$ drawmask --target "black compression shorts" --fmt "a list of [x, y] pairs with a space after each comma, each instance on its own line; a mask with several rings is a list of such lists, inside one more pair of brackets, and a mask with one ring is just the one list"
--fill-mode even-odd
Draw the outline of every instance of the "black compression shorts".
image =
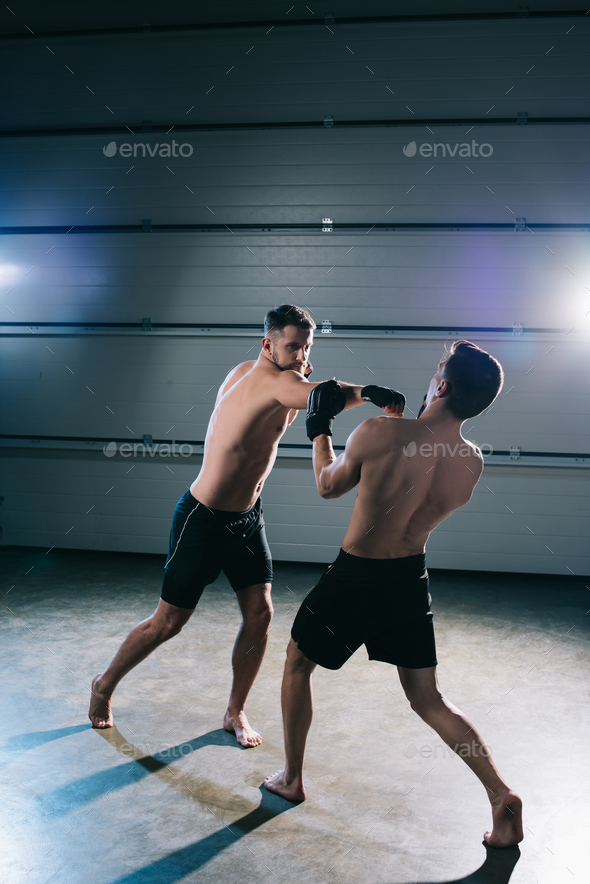
[[338, 670], [361, 645], [365, 645], [370, 659], [412, 669], [429, 668], [437, 665], [434, 633], [424, 554], [394, 559], [371, 559], [350, 555], [341, 550], [337, 559], [326, 571], [305, 599], [296, 616], [291, 633], [300, 650], [308, 659], [328, 669]]
[[266, 539], [260, 497], [251, 509], [244, 512], [232, 512], [212, 509], [199, 502], [187, 491], [178, 502], [173, 518], [161, 597], [168, 603], [182, 608], [195, 609], [206, 585], [215, 581], [223, 569], [234, 591], [258, 584], [272, 582], [273, 573], [270, 550]]

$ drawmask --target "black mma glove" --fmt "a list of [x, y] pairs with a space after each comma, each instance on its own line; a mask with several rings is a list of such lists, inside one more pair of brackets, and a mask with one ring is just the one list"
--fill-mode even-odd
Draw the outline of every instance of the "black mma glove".
[[334, 379], [322, 383], [312, 389], [309, 395], [306, 420], [306, 432], [311, 442], [317, 436], [323, 434], [332, 436], [332, 428], [333, 418], [345, 408], [346, 402], [346, 395], [344, 391]]
[[373, 385], [367, 385], [361, 391], [361, 398], [365, 401], [369, 401], [380, 408], [390, 405], [397, 406], [402, 405], [402, 412], [406, 402], [404, 394], [383, 386]]
[[423, 402], [420, 409], [418, 413], [418, 418], [420, 417], [426, 408], [426, 401], [428, 394], [428, 393], [424, 395], [424, 397]]
[[304, 376], [307, 380], [309, 378], [313, 371], [313, 367], [311, 363], [308, 361], [304, 372]]

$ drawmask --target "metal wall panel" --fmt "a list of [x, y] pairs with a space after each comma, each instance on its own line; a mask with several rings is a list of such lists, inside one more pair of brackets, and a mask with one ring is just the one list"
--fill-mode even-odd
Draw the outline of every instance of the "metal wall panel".
[[[289, 223], [318, 222], [327, 214], [338, 222], [512, 222], [516, 216], [539, 222], [587, 223], [588, 183], [588, 126], [507, 126], [481, 127], [437, 125], [433, 128], [320, 129], [181, 133], [138, 133], [125, 136], [79, 136], [0, 139], [1, 224], [7, 225], [139, 224], [144, 217], [158, 223]], [[188, 145], [185, 157], [160, 156], [163, 144], [178, 152], [180, 144]], [[463, 144], [476, 148], [478, 156], [460, 156]], [[421, 151], [438, 144], [437, 155], [421, 156]], [[404, 156], [403, 148], [415, 143], [415, 155]], [[119, 155], [127, 143], [138, 155]], [[117, 148], [113, 157], [103, 154], [108, 143]], [[136, 145], [149, 145], [155, 155]], [[486, 152], [491, 156], [478, 155], [483, 144]]]
[[6, 93], [3, 103], [5, 126], [50, 126], [75, 119], [90, 126], [106, 119], [129, 124], [149, 118], [154, 122], [196, 121], [321, 119], [324, 114], [355, 119], [406, 115], [433, 116], [478, 116], [493, 106], [513, 117], [525, 104], [530, 113], [561, 115], [586, 113], [584, 81], [589, 72], [584, 23], [566, 36], [571, 24], [567, 19], [432, 23], [421, 22], [391, 25], [326, 28], [319, 13], [316, 27], [199, 33], [149, 34], [72, 40], [49, 37], [46, 41], [14, 42], [4, 45]]
[[[2, 488], [5, 499], [2, 511], [3, 543], [40, 546], [39, 564], [50, 546], [166, 554], [173, 505], [198, 472], [200, 458], [194, 457], [168, 467], [167, 463], [119, 458], [108, 459], [96, 453], [57, 453], [4, 451]], [[586, 574], [590, 572], [590, 550], [588, 540], [590, 481], [589, 471], [559, 470], [488, 465], [471, 502], [444, 522], [432, 535], [428, 547], [429, 567], [562, 574]], [[322, 501], [316, 493], [310, 460], [279, 459], [262, 493], [271, 552], [277, 560], [331, 562], [340, 547], [354, 502], [354, 492], [336, 501]]]
[[[588, 63], [582, 30], [554, 19], [342, 28], [331, 36], [324, 25], [281, 32], [154, 35], [84, 40], [16, 41], [2, 45], [7, 84], [2, 102], [3, 126], [139, 126], [126, 136], [0, 138], [0, 226], [67, 225], [72, 235], [3, 235], [0, 268], [5, 321], [28, 323], [33, 331], [0, 338], [3, 434], [139, 440], [146, 433], [156, 438], [203, 440], [217, 387], [231, 366], [258, 353], [256, 338], [47, 335], [33, 327], [40, 322], [138, 322], [150, 316], [154, 323], [260, 323], [267, 308], [285, 301], [299, 303], [336, 325], [489, 326], [561, 329], [558, 333], [484, 342], [506, 367], [506, 388], [492, 411], [465, 426], [468, 437], [502, 450], [583, 452], [587, 449], [589, 389], [587, 231], [502, 232], [232, 233], [232, 224], [318, 223], [324, 215], [339, 223], [508, 223], [587, 224], [589, 133], [586, 126], [467, 126], [183, 132], [182, 123], [320, 120], [328, 113], [341, 120], [467, 117], [568, 116], [586, 114]], [[174, 503], [196, 474], [199, 459], [131, 461], [88, 453], [3, 450], [3, 543], [164, 552]], [[587, 574], [588, 472], [489, 465], [469, 506], [439, 527], [430, 543], [432, 566]], [[322, 502], [315, 489], [309, 460], [280, 458], [263, 491], [274, 556], [302, 561], [329, 561], [338, 549], [354, 498]], [[443, 340], [353, 340], [318, 335], [313, 354], [315, 377], [386, 383], [407, 392], [409, 409], [416, 411], [442, 350]], [[155, 224], [227, 224], [225, 233], [152, 233], [76, 235], [78, 225], [140, 224], [144, 218]], [[125, 144], [189, 144], [191, 156], [121, 156]], [[337, 419], [335, 442], [342, 445], [353, 426], [374, 412], [366, 405]], [[490, 156], [462, 156], [453, 145], [490, 144]], [[305, 444], [303, 417], [299, 416], [283, 441]], [[149, 131], [148, 121], [179, 126], [167, 136]], [[109, 138], [119, 152], [104, 155]], [[446, 146], [431, 157], [428, 144]]]
[[154, 322], [213, 322], [260, 323], [268, 307], [286, 300], [307, 304], [317, 318], [329, 318], [336, 324], [498, 326], [509, 327], [518, 320], [528, 327], [557, 327], [587, 331], [587, 233], [470, 233], [288, 236], [230, 236], [163, 236], [152, 234], [117, 236], [3, 236], [0, 279], [5, 288], [5, 318], [32, 324], [45, 321], [136, 322], [149, 315]]
[[[151, 336], [147, 331], [144, 337], [50, 337], [38, 335], [0, 339], [2, 362], [9, 370], [4, 380], [0, 413], [4, 433], [139, 440], [147, 433], [155, 439], [203, 441], [217, 389], [230, 369], [239, 362], [258, 357], [259, 338], [183, 338]], [[506, 369], [505, 389], [491, 411], [468, 422], [464, 427], [467, 437], [505, 452], [513, 445], [529, 451], [579, 453], [587, 450], [589, 423], [586, 403], [590, 385], [586, 364], [588, 349], [584, 342], [514, 340], [478, 342], [496, 355]], [[334, 377], [357, 384], [380, 383], [404, 390], [408, 398], [408, 416], [418, 411], [422, 397], [444, 351], [443, 341], [386, 340], [340, 340], [318, 334], [311, 354], [317, 379]], [[355, 425], [376, 413], [374, 407], [366, 405], [340, 415], [335, 427], [335, 443], [342, 445]], [[301, 413], [283, 438], [284, 443], [306, 444], [304, 417]]]

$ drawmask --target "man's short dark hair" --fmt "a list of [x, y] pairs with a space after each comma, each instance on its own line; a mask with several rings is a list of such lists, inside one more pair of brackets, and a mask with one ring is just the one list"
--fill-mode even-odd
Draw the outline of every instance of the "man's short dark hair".
[[308, 330], [313, 330], [316, 326], [315, 322], [307, 311], [294, 305], [284, 304], [273, 309], [266, 314], [264, 324], [264, 333], [266, 338], [273, 334], [281, 334], [286, 326], [291, 325]]
[[462, 340], [453, 343], [448, 357], [443, 364], [442, 378], [448, 382], [451, 391], [445, 400], [447, 408], [454, 417], [463, 420], [477, 416], [492, 404], [502, 388], [504, 380], [504, 373], [499, 361], [482, 349], [470, 342]]

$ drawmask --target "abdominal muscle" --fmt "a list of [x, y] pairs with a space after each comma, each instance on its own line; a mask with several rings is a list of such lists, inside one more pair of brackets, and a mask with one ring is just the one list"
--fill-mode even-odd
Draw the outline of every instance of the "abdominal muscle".
[[259, 497], [265, 480], [273, 466], [276, 456], [277, 444], [273, 445], [269, 451], [244, 447], [241, 451], [220, 446], [213, 443], [205, 455], [201, 472], [191, 487], [191, 494], [203, 504], [212, 508], [237, 512], [242, 512], [251, 508]]

